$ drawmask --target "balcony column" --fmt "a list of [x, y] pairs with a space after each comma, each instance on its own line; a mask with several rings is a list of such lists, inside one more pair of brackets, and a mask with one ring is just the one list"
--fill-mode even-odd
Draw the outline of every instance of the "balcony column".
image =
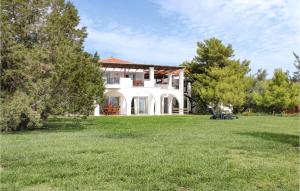
[[169, 73], [168, 76], [168, 89], [171, 89], [172, 87], [172, 73]]
[[149, 96], [148, 99], [149, 100], [148, 103], [149, 114], [152, 115], [156, 114], [155, 113], [154, 109], [155, 105], [155, 100], [153, 96]]
[[162, 103], [161, 98], [160, 96], [156, 96], [155, 99], [155, 115], [160, 115], [161, 113], [161, 101]]
[[183, 94], [184, 86], [184, 70], [182, 69], [180, 69], [179, 74], [179, 89]]
[[179, 114], [183, 115], [184, 113], [184, 100], [182, 96], [181, 99], [179, 101]]
[[149, 67], [149, 79], [153, 87], [154, 87], [155, 82], [154, 75], [154, 67]]
[[122, 115], [126, 115], [127, 113], [127, 103], [125, 98], [121, 96], [120, 96], [119, 100], [120, 98], [120, 114]]
[[131, 115], [131, 102], [133, 97], [127, 96], [129, 97], [124, 98], [126, 99], [126, 115]]

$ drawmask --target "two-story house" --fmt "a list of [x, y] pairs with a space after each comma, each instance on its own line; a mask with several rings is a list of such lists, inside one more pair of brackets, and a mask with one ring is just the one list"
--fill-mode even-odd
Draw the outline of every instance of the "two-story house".
[[182, 114], [187, 111], [184, 108], [184, 86], [184, 72], [183, 67], [177, 66], [151, 65], [134, 63], [119, 59], [110, 57], [110, 58], [99, 60], [102, 64], [103, 75], [105, 83], [104, 101], [101, 105], [97, 104], [94, 112], [94, 116], [115, 114], [124, 115], [150, 115], [171, 114], [175, 113]]

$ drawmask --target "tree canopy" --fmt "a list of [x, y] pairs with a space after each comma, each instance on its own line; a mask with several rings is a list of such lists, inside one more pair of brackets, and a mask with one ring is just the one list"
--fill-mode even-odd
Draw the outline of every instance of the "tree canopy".
[[280, 69], [274, 70], [274, 74], [271, 80], [265, 84], [263, 92], [259, 93], [258, 92], [254, 94], [254, 103], [264, 111], [269, 112], [274, 112], [278, 113], [282, 112], [285, 108], [293, 107], [299, 104], [299, 84], [293, 82], [289, 80], [287, 73], [284, 72]]
[[185, 62], [181, 65], [185, 66], [185, 74], [187, 78], [192, 84], [192, 93], [193, 101], [197, 102], [199, 107], [202, 111], [207, 110], [207, 107], [215, 107], [215, 109], [220, 109], [220, 106], [227, 106], [232, 107], [234, 112], [242, 112], [249, 108], [255, 109], [253, 111], [263, 112], [278, 113], [288, 108], [294, 107], [299, 104], [299, 70], [300, 64], [298, 55], [294, 53], [295, 59], [295, 66], [297, 70], [292, 77], [289, 77], [287, 73], [283, 72], [281, 69], [275, 70], [273, 78], [270, 80], [266, 79], [267, 75], [266, 70], [260, 69], [258, 71], [254, 76], [249, 74], [250, 70], [249, 65], [251, 61], [245, 60], [241, 61], [234, 58], [234, 51], [231, 45], [224, 45], [220, 39], [212, 38], [197, 43], [197, 53], [193, 60]]
[[1, 0], [1, 7], [1, 106], [1, 125], [4, 130], [15, 129], [21, 129], [32, 128], [39, 125], [40, 118], [46, 119], [49, 113], [58, 114], [70, 113], [87, 115], [94, 108], [94, 101], [101, 101], [103, 90], [103, 86], [101, 74], [97, 60], [83, 49], [83, 42], [87, 35], [85, 28], [79, 28], [78, 26], [80, 19], [76, 9], [71, 2], [66, 2], [62, 0], [34, 1], [16, 0]]
[[182, 65], [186, 66], [187, 76], [193, 83], [192, 87], [193, 89], [193, 94], [199, 98], [200, 105], [218, 107], [220, 104], [233, 106], [236, 112], [241, 109], [246, 100], [248, 91], [251, 84], [251, 78], [246, 76], [250, 70], [249, 65], [250, 61], [246, 60], [242, 61], [234, 59], [234, 51], [231, 45], [224, 45], [221, 40], [214, 38], [203, 41], [205, 42], [197, 42], [197, 54], [191, 62], [186, 62]]

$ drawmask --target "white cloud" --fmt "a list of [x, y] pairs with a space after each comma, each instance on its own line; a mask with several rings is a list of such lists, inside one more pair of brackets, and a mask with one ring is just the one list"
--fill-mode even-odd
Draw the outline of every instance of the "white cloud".
[[[141, 63], [173, 65], [180, 65], [183, 61], [192, 59], [196, 48], [195, 42], [189, 42], [185, 40], [170, 36], [159, 36], [144, 32], [138, 32], [134, 30], [127, 26], [122, 26], [118, 24], [114, 23], [112, 27], [106, 27], [105, 29], [101, 29], [93, 27], [93, 25], [88, 25], [88, 23], [82, 22], [82, 25], [86, 24], [88, 27], [88, 38], [86, 43], [89, 45], [89, 49], [99, 50], [100, 52], [105, 51], [116, 53], [120, 58], [127, 59], [134, 62]], [[113, 24], [109, 24], [106, 26], [110, 26]]]
[[[161, 0], [153, 2], [159, 6], [162, 19], [179, 18], [178, 23], [174, 23], [175, 28], [170, 29], [169, 34], [163, 35], [130, 27], [116, 21], [109, 21], [109, 23], [104, 23], [100, 20], [92, 19], [83, 15], [81, 23], [82, 26], [87, 26], [89, 35], [86, 43], [89, 50], [111, 52], [122, 58], [141, 63], [166, 64], [178, 65], [184, 61], [192, 59], [196, 51], [196, 42], [209, 38], [214, 37], [220, 38], [225, 43], [230, 43], [236, 51], [236, 58], [249, 59], [253, 62], [251, 65], [253, 73], [259, 68], [266, 68], [271, 75], [273, 69], [280, 67], [284, 69], [294, 70], [292, 50], [300, 53], [300, 1], [296, 0], [185, 0]], [[176, 32], [176, 24], [185, 29]]]
[[[184, 23], [194, 36], [195, 40], [201, 40], [215, 36], [221, 39], [226, 43], [231, 43], [236, 51], [237, 57], [246, 58], [252, 60], [252, 69], [256, 70], [261, 67], [269, 69], [270, 74], [274, 68], [281, 67], [285, 69], [294, 70], [292, 63], [293, 61], [292, 51], [300, 51], [300, 1], [296, 0], [227, 0], [229, 1], [215, 0], [206, 1], [202, 0], [164, 0], [160, 1], [153, 1], [161, 7], [160, 12], [164, 15], [174, 15], [179, 16], [180, 20]], [[202, 39], [199, 39], [199, 33]]]

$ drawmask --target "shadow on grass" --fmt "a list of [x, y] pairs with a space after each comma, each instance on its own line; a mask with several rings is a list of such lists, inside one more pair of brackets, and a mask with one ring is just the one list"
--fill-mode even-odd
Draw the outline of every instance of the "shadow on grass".
[[246, 133], [239, 133], [237, 134], [251, 136], [259, 138], [266, 140], [276, 141], [279, 142], [287, 144], [289, 144], [295, 147], [299, 147], [300, 145], [300, 141], [299, 143], [300, 137], [298, 135], [284, 134], [265, 132], [250, 132]]
[[77, 118], [59, 117], [61, 118], [51, 118], [44, 122], [42, 126], [38, 128], [24, 130], [22, 131], [11, 131], [6, 133], [9, 134], [24, 134], [32, 132], [65, 132], [80, 131], [86, 129], [86, 126], [93, 125], [93, 123], [90, 123], [92, 122], [85, 119]]
[[45, 122], [44, 122], [42, 127], [40, 128], [34, 129], [36, 130], [45, 131], [43, 130], [50, 131], [72, 131], [76, 130], [76, 131], [85, 129], [85, 125], [89, 125], [87, 123], [83, 123], [86, 121], [84, 119], [70, 118], [52, 118]]

